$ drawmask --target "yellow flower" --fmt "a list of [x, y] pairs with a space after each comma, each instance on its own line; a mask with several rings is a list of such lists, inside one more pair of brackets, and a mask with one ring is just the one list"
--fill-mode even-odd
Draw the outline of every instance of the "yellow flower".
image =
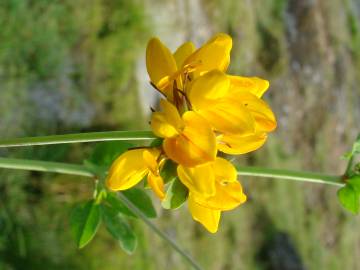
[[218, 70], [213, 70], [194, 80], [187, 89], [187, 95], [192, 109], [204, 117], [219, 134], [217, 138], [218, 142], [218, 149], [223, 152], [230, 154], [243, 154], [255, 150], [263, 145], [267, 137], [267, 133], [273, 130], [276, 126], [275, 116], [269, 107], [261, 98], [262, 95], [266, 90], [269, 84], [268, 82], [259, 78], [251, 78], [231, 76], [225, 74]]
[[222, 72], [218, 70], [213, 70], [197, 78], [191, 83], [187, 92], [188, 98], [191, 104], [191, 109], [203, 116], [211, 125], [216, 130], [222, 133], [247, 133], [255, 131], [255, 124], [254, 119], [248, 109], [242, 104], [241, 100], [229, 99], [230, 89], [230, 79]]
[[246, 196], [243, 192], [241, 185], [237, 180], [237, 172], [233, 165], [228, 161], [222, 158], [217, 158], [214, 162], [190, 168], [179, 165], [177, 170], [179, 178], [184, 185], [189, 189], [189, 209], [194, 219], [204, 225], [206, 229], [213, 233], [217, 231], [218, 225], [220, 219], [221, 211], [225, 211], [233, 209], [246, 201]]
[[216, 35], [197, 50], [191, 42], [184, 43], [173, 53], [156, 37], [149, 41], [146, 52], [146, 66], [153, 86], [167, 97], [160, 100], [161, 111], [153, 112], [151, 119], [151, 127], [155, 135], [163, 139], [161, 148], [134, 149], [126, 152], [116, 159], [110, 169], [106, 184], [113, 191], [129, 189], [146, 177], [150, 187], [161, 200], [165, 197], [164, 182], [160, 174], [166, 159], [170, 159], [177, 164], [176, 171], [178, 178], [188, 190], [188, 204], [192, 217], [213, 234], [217, 231], [222, 211], [227, 211], [235, 208], [247, 200], [241, 185], [237, 180], [237, 172], [232, 163], [223, 158], [217, 157], [217, 150], [229, 154], [243, 154], [255, 150], [263, 145], [267, 138], [267, 134], [276, 128], [276, 120], [271, 108], [261, 98], [270, 85], [268, 81], [255, 77], [244, 77], [225, 74], [230, 62], [230, 51], [233, 43], [230, 36], [221, 33]]
[[163, 99], [160, 102], [163, 112], [153, 112], [151, 120], [151, 126], [154, 133], [159, 137], [164, 138], [163, 147], [167, 157], [179, 164], [190, 167], [209, 162], [214, 161], [217, 153], [216, 146], [216, 139], [215, 135], [207, 121], [200, 115], [192, 111], [187, 111], [181, 116], [174, 105]]
[[195, 50], [195, 46], [191, 42], [187, 42], [182, 45], [172, 54], [168, 48], [157, 38], [152, 38], [147, 45], [146, 56], [146, 67], [152, 83], [159, 90], [166, 96], [168, 100], [173, 101], [176, 94], [174, 91], [179, 90], [184, 90], [184, 83], [189, 80], [188, 76], [193, 78], [206, 72], [214, 69], [218, 69], [222, 71], [226, 70], [229, 64], [230, 58], [230, 52], [232, 45], [232, 40], [230, 36], [220, 33], [213, 37], [199, 49]]
[[217, 137], [218, 145], [219, 150], [228, 154], [244, 154], [256, 150], [264, 144], [267, 138], [267, 133], [273, 131], [277, 125], [276, 119], [270, 107], [261, 98], [263, 94], [267, 89], [270, 84], [266, 81], [256, 77], [250, 78], [235, 76], [228, 76], [231, 82], [228, 99], [234, 102], [240, 102], [248, 111], [254, 119], [254, 132], [226, 133], [222, 134]]
[[154, 148], [148, 149], [145, 148], [139, 149], [130, 150], [122, 154], [114, 161], [109, 171], [106, 183], [108, 188], [113, 191], [125, 190], [137, 185], [147, 174], [147, 180], [149, 185], [157, 196], [161, 199], [165, 197], [163, 180], [160, 175], [160, 169], [164, 161], [163, 159], [160, 163], [156, 162], [160, 155], [159, 149]]

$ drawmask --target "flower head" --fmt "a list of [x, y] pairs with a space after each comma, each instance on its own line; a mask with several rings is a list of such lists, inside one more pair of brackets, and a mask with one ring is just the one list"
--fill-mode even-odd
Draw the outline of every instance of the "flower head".
[[225, 73], [229, 65], [232, 40], [230, 36], [221, 33], [216, 35], [198, 49], [190, 42], [183, 43], [173, 54], [158, 38], [151, 39], [148, 44], [146, 54], [146, 65], [152, 85], [165, 96], [160, 101], [161, 110], [152, 112], [151, 127], [155, 135], [163, 139], [161, 147], [130, 150], [117, 158], [110, 169], [106, 185], [112, 190], [122, 190], [133, 187], [146, 176], [150, 187], [161, 200], [165, 197], [166, 187], [160, 174], [165, 160], [170, 159], [176, 164], [176, 176], [188, 190], [188, 204], [192, 217], [199, 222], [209, 231], [215, 233], [218, 229], [221, 212], [233, 209], [245, 202], [247, 198], [237, 177], [237, 172], [234, 166], [224, 158], [217, 156], [219, 152], [234, 155], [247, 153], [256, 150], [264, 144], [267, 138], [267, 134], [276, 128], [276, 120], [272, 110], [262, 98], [270, 83], [257, 77], [245, 77], [229, 75]]

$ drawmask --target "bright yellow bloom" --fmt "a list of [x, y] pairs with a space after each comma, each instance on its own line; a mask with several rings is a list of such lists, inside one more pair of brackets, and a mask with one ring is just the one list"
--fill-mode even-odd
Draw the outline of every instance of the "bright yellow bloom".
[[240, 100], [232, 99], [229, 98], [230, 92], [230, 79], [222, 72], [218, 70], [208, 72], [204, 75], [199, 77], [193, 81], [189, 87], [187, 94], [193, 110], [203, 116], [211, 125], [214, 129], [222, 133], [247, 133], [254, 132], [255, 128], [255, 124], [254, 119], [249, 111]]
[[225, 211], [233, 209], [246, 201], [246, 196], [243, 192], [241, 185], [237, 180], [237, 172], [234, 166], [228, 161], [222, 158], [217, 158], [215, 162], [190, 168], [179, 165], [177, 170], [179, 178], [182, 182], [189, 190], [189, 208], [193, 218], [202, 224], [211, 232], [216, 232], [220, 218], [221, 211]]
[[269, 82], [266, 80], [256, 77], [246, 77], [238, 76], [228, 75], [229, 80], [230, 79], [231, 83], [238, 91], [242, 91], [249, 92], [258, 97], [259, 98], [261, 98], [265, 92], [266, 92], [269, 87]]
[[155, 148], [148, 149], [144, 148], [142, 149], [136, 149], [127, 151], [118, 157], [111, 166], [106, 182], [107, 186], [110, 190], [116, 191], [129, 189], [137, 184], [147, 175], [148, 184], [157, 196], [161, 199], [165, 197], [163, 180], [160, 175], [160, 168], [163, 162], [158, 163], [157, 160], [160, 155], [160, 151]]
[[127, 151], [115, 160], [110, 169], [106, 183], [109, 189], [116, 191], [130, 188], [138, 183], [146, 176], [149, 185], [157, 196], [162, 200], [165, 196], [164, 182], [160, 174], [165, 160], [170, 159], [177, 164], [176, 171], [178, 178], [188, 190], [188, 204], [192, 217], [213, 234], [217, 231], [222, 211], [231, 210], [245, 202], [246, 198], [241, 185], [237, 180], [237, 172], [232, 163], [223, 158], [217, 157], [217, 150], [229, 154], [243, 154], [257, 149], [265, 143], [268, 133], [276, 128], [276, 120], [271, 108], [261, 98], [270, 85], [268, 81], [255, 77], [246, 77], [227, 75], [226, 71], [230, 62], [230, 53], [232, 46], [232, 40], [230, 36], [220, 33], [213, 37], [197, 50], [191, 42], [184, 43], [173, 54], [159, 39], [154, 38], [149, 41], [146, 52], [146, 64], [151, 82], [166, 98], [160, 100], [161, 111], [152, 112], [151, 127], [155, 135], [164, 139], [160, 148], [146, 148]]
[[149, 41], [146, 52], [146, 62], [147, 70], [153, 85], [163, 93], [169, 101], [174, 101], [175, 91], [184, 90], [184, 85], [189, 79], [211, 70], [218, 69], [222, 71], [226, 70], [229, 64], [230, 58], [230, 52], [232, 45], [232, 41], [231, 37], [225, 34], [217, 34], [196, 51], [194, 46], [191, 42], [187, 42], [182, 45], [172, 54], [168, 48], [157, 38], [153, 38]]
[[152, 116], [151, 123], [152, 130], [159, 137], [164, 138], [163, 147], [167, 157], [179, 164], [186, 166], [191, 167], [208, 162], [214, 161], [217, 153], [216, 146], [216, 137], [208, 123], [202, 116], [192, 111], [187, 111], [181, 116], [174, 105], [167, 101], [162, 99], [160, 102], [163, 112], [154, 112]]
[[243, 154], [255, 150], [263, 145], [267, 137], [267, 133], [273, 130], [276, 126], [276, 121], [273, 113], [267, 104], [260, 98], [266, 90], [268, 86], [268, 82], [259, 78], [251, 78], [231, 76], [225, 74], [217, 70], [208, 72], [204, 75], [199, 77], [192, 82], [187, 90], [187, 94], [193, 110], [203, 116], [219, 134], [218, 138], [218, 149], [223, 152], [230, 154]]
[[273, 131], [276, 127], [277, 124], [276, 119], [271, 109], [266, 102], [260, 98], [267, 89], [269, 85], [267, 81], [257, 78], [249, 78], [233, 76], [230, 76], [231, 83], [228, 98], [233, 102], [240, 102], [248, 111], [254, 119], [254, 132], [246, 132], [232, 133], [230, 132], [222, 134], [217, 137], [219, 150], [228, 154], [244, 154], [256, 150], [264, 144], [267, 138], [267, 133]]

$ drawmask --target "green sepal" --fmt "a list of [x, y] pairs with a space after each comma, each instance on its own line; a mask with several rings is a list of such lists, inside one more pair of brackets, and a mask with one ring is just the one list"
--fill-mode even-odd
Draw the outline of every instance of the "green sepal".
[[169, 160], [166, 160], [164, 165], [161, 170], [160, 174], [165, 184], [170, 182], [177, 178], [177, 164], [173, 162], [174, 161], [167, 159]]
[[175, 178], [170, 184], [167, 190], [165, 197], [161, 203], [163, 208], [168, 209], [176, 209], [183, 205], [186, 201], [188, 197], [188, 190], [181, 182], [178, 178]]
[[162, 138], [158, 138], [154, 139], [150, 144], [150, 147], [158, 147], [162, 146], [163, 140]]

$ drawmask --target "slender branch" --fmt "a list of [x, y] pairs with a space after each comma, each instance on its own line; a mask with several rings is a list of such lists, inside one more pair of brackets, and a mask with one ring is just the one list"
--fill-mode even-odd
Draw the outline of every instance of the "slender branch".
[[54, 162], [34, 160], [21, 159], [3, 158], [0, 157], [0, 168], [37, 171], [48, 172], [52, 172], [66, 174], [82, 176], [89, 177], [95, 177], [95, 175], [84, 166], [80, 165], [70, 164], [66, 163]]
[[75, 143], [92, 142], [101, 141], [124, 140], [130, 141], [139, 140], [150, 140], [158, 138], [150, 131], [111, 131], [107, 132], [101, 132], [79, 133], [75, 134], [53, 135], [49, 136], [27, 137], [22, 138], [0, 139], [0, 147], [13, 147], [20, 146], [43, 145], [52, 144]]
[[[338, 186], [344, 185], [341, 176], [321, 174], [320, 173], [296, 171], [279, 169], [275, 169], [255, 167], [251, 167], [237, 166], [238, 175], [270, 178], [275, 178], [295, 181], [317, 183]], [[18, 159], [0, 158], [0, 168], [18, 169], [60, 173], [91, 177], [95, 177], [95, 175], [84, 166], [64, 163], [41, 161]], [[134, 205], [123, 194], [119, 193], [119, 197], [127, 207], [131, 209], [142, 221], [159, 236], [166, 241], [189, 263], [197, 270], [201, 269], [193, 259], [184, 251], [179, 247], [175, 241], [170, 238], [153, 224], [152, 222], [148, 220], [144, 214]]]
[[157, 227], [129, 200], [120, 192], [119, 191], [118, 196], [125, 205], [131, 210], [152, 230], [160, 237], [171, 245], [173, 249], [175, 249], [189, 264], [193, 266], [193, 268], [197, 270], [201, 270], [202, 268], [193, 260], [191, 256], [179, 247], [176, 242], [163, 232]]
[[[85, 166], [65, 163], [22, 159], [2, 158], [0, 156], [0, 168], [27, 170], [47, 172], [52, 172], [66, 174], [76, 175], [88, 177], [95, 177], [94, 173], [88, 170]], [[170, 238], [158, 228], [130, 201], [126, 198], [123, 194], [119, 193], [119, 197], [127, 207], [133, 211], [145, 224], [159, 236], [164, 240], [169, 243], [171, 247], [177, 251], [193, 268], [197, 270], [203, 269], [194, 261], [190, 255], [180, 248], [176, 242]]]
[[341, 176], [321, 174], [321, 173], [298, 171], [279, 169], [274, 169], [257, 167], [237, 166], [238, 175], [260, 177], [273, 178], [289, 180], [295, 181], [316, 183], [323, 184], [338, 186], [343, 186], [344, 184]]

